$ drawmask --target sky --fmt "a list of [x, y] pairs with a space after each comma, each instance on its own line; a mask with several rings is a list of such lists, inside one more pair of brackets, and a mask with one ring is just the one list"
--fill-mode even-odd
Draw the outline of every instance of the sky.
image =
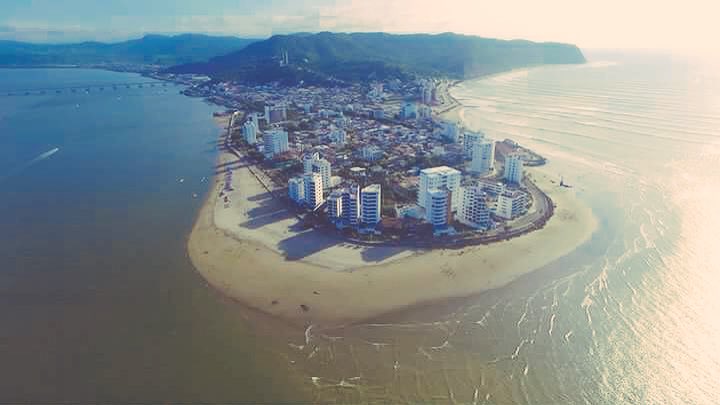
[[397, 33], [428, 33], [451, 32], [507, 39], [520, 38], [538, 41], [552, 41], [573, 43], [585, 49], [633, 49], [703, 51], [720, 52], [720, 25], [717, 20], [720, 10], [720, 0], [492, 0], [264, 0], [260, 1], [246, 0], [0, 0], [0, 38], [38, 42], [69, 42], [87, 40], [114, 41], [137, 37], [147, 33], [181, 33], [190, 32], [258, 38], [284, 33], [331, 31], [341, 32], [378, 31]]

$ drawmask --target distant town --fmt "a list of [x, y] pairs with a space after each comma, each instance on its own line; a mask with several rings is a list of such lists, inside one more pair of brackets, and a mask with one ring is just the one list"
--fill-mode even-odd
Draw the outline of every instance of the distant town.
[[[212, 81], [205, 76], [157, 74], [153, 77], [189, 85], [183, 94], [199, 97], [228, 108], [229, 120], [224, 148], [253, 162], [255, 176], [276, 198], [284, 200], [306, 227], [332, 231], [358, 242], [432, 244], [442, 241], [456, 243], [487, 243], [512, 237], [542, 227], [553, 213], [552, 201], [526, 176], [525, 167], [545, 164], [544, 158], [508, 139], [496, 140], [479, 131], [467, 130], [441, 115], [459, 105], [449, 94], [450, 80], [420, 78], [406, 83], [396, 80], [333, 87], [254, 85]], [[289, 64], [287, 53], [281, 53], [278, 64]]]

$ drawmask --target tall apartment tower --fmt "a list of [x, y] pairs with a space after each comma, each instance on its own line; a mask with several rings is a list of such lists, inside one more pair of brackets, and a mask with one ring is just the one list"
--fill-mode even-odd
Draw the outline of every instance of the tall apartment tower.
[[244, 123], [243, 128], [243, 136], [245, 141], [250, 145], [255, 145], [257, 142], [257, 125], [251, 120], [249, 120]]
[[328, 191], [331, 186], [331, 163], [327, 160], [323, 158], [318, 158], [320, 159], [315, 159], [312, 163], [312, 173], [318, 173], [321, 175], [323, 183], [323, 191]]
[[343, 208], [342, 201], [342, 193], [340, 190], [336, 190], [329, 195], [327, 199], [327, 208], [328, 216], [331, 221], [336, 221], [341, 219], [343, 214], [342, 209]]
[[313, 166], [313, 162], [318, 159], [320, 159], [320, 156], [318, 152], [313, 152], [309, 153], [306, 153], [303, 157], [303, 168], [304, 174], [308, 174], [313, 172], [312, 168]]
[[361, 204], [360, 193], [360, 189], [358, 185], [353, 185], [342, 192], [342, 218], [348, 225], [353, 226], [358, 225], [360, 218], [360, 210]]
[[311, 173], [303, 175], [304, 185], [304, 200], [310, 209], [315, 209], [323, 204], [324, 201], [323, 196], [323, 191], [322, 176], [318, 173]]
[[452, 219], [452, 192], [445, 187], [430, 189], [427, 194], [427, 199], [428, 205], [426, 208], [426, 215], [425, 219], [436, 228], [448, 225]]
[[[422, 170], [420, 174], [418, 196], [418, 205], [427, 209], [428, 203], [427, 198], [429, 189], [437, 189], [446, 188], [452, 193], [457, 192], [460, 186], [462, 175], [460, 171], [446, 166], [440, 166]], [[458, 198], [452, 198], [451, 210], [456, 211], [458, 207]]]
[[304, 190], [305, 192], [304, 177], [294, 177], [289, 180], [288, 185], [288, 194], [290, 199], [299, 204], [304, 202]]
[[264, 153], [267, 158], [272, 158], [277, 155], [287, 152], [289, 149], [288, 132], [278, 129], [274, 129], [265, 132], [264, 137]]
[[465, 225], [478, 229], [487, 229], [490, 225], [490, 210], [487, 203], [487, 195], [481, 186], [462, 187], [462, 199], [461, 206], [458, 212], [458, 220]]
[[378, 184], [374, 184], [361, 189], [361, 222], [366, 225], [375, 225], [381, 221], [381, 205], [382, 201], [381, 196], [381, 186]]
[[524, 164], [520, 154], [516, 153], [510, 153], [505, 157], [504, 179], [509, 183], [518, 185], [522, 183], [523, 177]]
[[469, 159], [473, 158], [474, 145], [484, 139], [485, 137], [484, 133], [468, 131], [464, 133], [463, 146], [464, 153], [466, 158]]
[[472, 172], [484, 175], [493, 172], [495, 149], [495, 142], [490, 139], [482, 139], [482, 140], [474, 144], [471, 166], [471, 172]]

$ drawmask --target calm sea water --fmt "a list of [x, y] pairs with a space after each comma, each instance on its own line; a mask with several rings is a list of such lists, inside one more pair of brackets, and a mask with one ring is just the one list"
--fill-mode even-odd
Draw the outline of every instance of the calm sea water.
[[[298, 390], [288, 391], [292, 378], [277, 371], [286, 368], [279, 356], [259, 340], [235, 306], [221, 300], [194, 271], [185, 252], [186, 239], [208, 185], [201, 180], [213, 174], [219, 128], [213, 123], [212, 112], [219, 109], [180, 95], [177, 87], [111, 90], [98, 91], [0, 98], [0, 326], [0, 402], [152, 402], [203, 401], [216, 402], [302, 399]], [[20, 89], [147, 81], [139, 76], [91, 70], [0, 70], [0, 94]]]
[[[177, 95], [177, 88], [123, 90], [116, 92], [0, 98], [0, 322], [0, 401], [43, 400], [336, 401], [353, 403], [367, 401], [461, 403], [720, 403], [720, 253], [715, 234], [720, 225], [720, 175], [720, 83], [714, 66], [663, 57], [591, 54], [589, 65], [540, 68], [464, 83], [456, 94], [466, 106], [465, 119], [495, 138], [511, 137], [549, 157], [551, 169], [573, 186], [598, 216], [601, 225], [592, 240], [574, 253], [504, 288], [469, 299], [384, 317], [373, 322], [333, 331], [295, 330], [245, 310], [211, 292], [186, 259], [184, 243], [201, 200], [191, 197], [208, 189], [201, 179], [212, 173], [217, 129], [209, 118], [213, 107]], [[88, 83], [137, 80], [136, 76], [94, 71], [1, 71], [0, 89], [30, 87], [35, 83]]]

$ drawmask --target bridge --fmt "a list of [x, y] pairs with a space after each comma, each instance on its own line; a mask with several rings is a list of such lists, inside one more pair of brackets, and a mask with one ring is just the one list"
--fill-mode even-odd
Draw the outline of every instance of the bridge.
[[23, 96], [70, 93], [87, 92], [95, 91], [96, 92], [108, 90], [109, 91], [116, 91], [120, 89], [142, 88], [149, 87], [165, 87], [169, 84], [167, 82], [151, 81], [137, 81], [133, 82], [108, 83], [87, 85], [81, 85], [58, 87], [36, 88], [5, 90], [0, 90], [0, 97]]

